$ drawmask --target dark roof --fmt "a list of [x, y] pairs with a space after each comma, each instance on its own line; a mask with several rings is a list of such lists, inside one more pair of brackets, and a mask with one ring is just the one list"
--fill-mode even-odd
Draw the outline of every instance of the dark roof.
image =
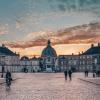
[[30, 60], [27, 56], [23, 56], [23, 58], [22, 56], [20, 60]]
[[9, 49], [6, 47], [0, 46], [0, 54], [5, 55], [16, 56], [19, 55], [13, 52]]
[[55, 50], [51, 45], [51, 44], [50, 40], [48, 40], [48, 44], [46, 48], [44, 48], [42, 52], [41, 57], [45, 57], [49, 56], [53, 57], [57, 57], [56, 51]]
[[94, 46], [96, 47], [92, 47], [90, 48], [81, 55], [89, 55], [96, 54], [100, 54], [100, 46]]

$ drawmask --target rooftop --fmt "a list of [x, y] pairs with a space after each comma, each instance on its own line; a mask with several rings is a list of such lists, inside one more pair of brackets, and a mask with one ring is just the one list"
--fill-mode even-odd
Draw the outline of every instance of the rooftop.
[[0, 47], [0, 54], [3, 55], [15, 56], [19, 55], [13, 52], [9, 49], [3, 45], [1, 46]]
[[92, 43], [91, 47], [92, 48], [90, 48], [81, 55], [89, 55], [96, 54], [100, 54], [100, 44], [98, 42], [98, 46], [94, 46]]

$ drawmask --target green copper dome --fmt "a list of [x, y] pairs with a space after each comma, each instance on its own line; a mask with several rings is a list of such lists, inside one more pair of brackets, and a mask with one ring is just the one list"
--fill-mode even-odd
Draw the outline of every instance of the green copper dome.
[[46, 48], [43, 49], [41, 56], [44, 57], [50, 56], [53, 57], [57, 57], [56, 51], [55, 50], [51, 45], [50, 39], [49, 41], [48, 39], [48, 44]]

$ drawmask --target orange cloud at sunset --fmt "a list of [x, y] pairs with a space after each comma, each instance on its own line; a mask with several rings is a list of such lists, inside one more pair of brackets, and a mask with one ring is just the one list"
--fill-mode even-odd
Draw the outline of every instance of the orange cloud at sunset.
[[65, 54], [78, 53], [78, 52], [86, 50], [88, 47], [89, 49], [90, 44], [93, 43], [98, 43], [100, 39], [100, 24], [98, 23], [89, 23], [91, 24], [86, 24], [63, 29], [56, 32], [55, 33], [51, 31], [44, 32], [40, 31], [42, 32], [29, 33], [26, 37], [25, 36], [23, 41], [11, 42], [6, 41], [5, 44], [5, 45], [10, 47], [10, 48], [14, 50], [14, 49], [21, 52], [19, 53], [22, 55], [41, 55], [42, 49], [43, 51], [44, 46], [46, 46], [48, 38], [49, 39], [50, 39], [52, 43], [52, 44], [57, 51], [58, 54]]
[[[92, 45], [88, 44], [65, 44], [61, 45], [57, 45], [53, 46], [55, 49], [57, 53], [57, 55], [71, 54], [74, 53], [74, 54], [78, 54], [78, 53], [86, 50]], [[42, 50], [46, 47], [44, 46], [36, 46], [38, 47], [33, 47], [24, 49], [16, 48], [18, 49], [14, 48], [11, 48], [12, 50], [20, 53], [22, 57], [24, 55], [31, 57], [36, 56], [40, 56], [42, 52]]]

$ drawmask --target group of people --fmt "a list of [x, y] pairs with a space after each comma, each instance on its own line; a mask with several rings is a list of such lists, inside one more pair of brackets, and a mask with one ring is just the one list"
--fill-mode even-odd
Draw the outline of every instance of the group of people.
[[[88, 77], [89, 71], [87, 70], [85, 70], [85, 77]], [[96, 76], [96, 72], [94, 70], [93, 72], [93, 78], [97, 77]]]
[[67, 80], [68, 75], [69, 77], [70, 82], [72, 79], [72, 71], [70, 69], [69, 71], [65, 70], [64, 72], [65, 80]]

